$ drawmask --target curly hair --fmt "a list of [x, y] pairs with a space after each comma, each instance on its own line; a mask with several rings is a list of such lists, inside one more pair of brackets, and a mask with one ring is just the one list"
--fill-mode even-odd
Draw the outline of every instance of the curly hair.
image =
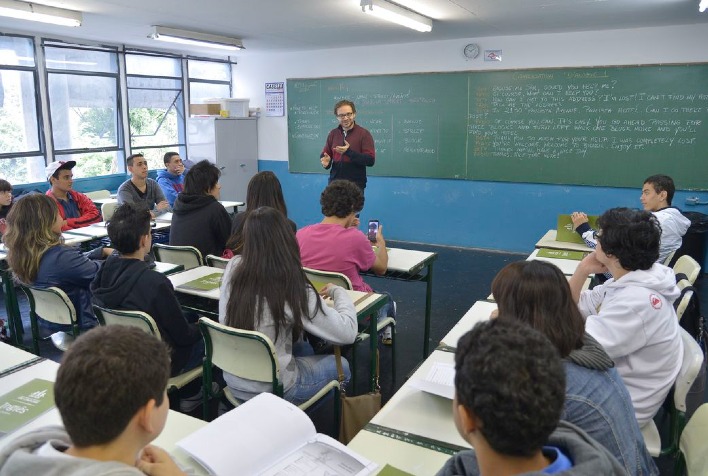
[[360, 212], [364, 206], [364, 195], [360, 188], [352, 182], [345, 180], [334, 180], [325, 188], [321, 195], [320, 201], [322, 214], [327, 217], [335, 216], [339, 218], [345, 218], [351, 214]]
[[565, 375], [560, 356], [551, 342], [541, 333], [518, 321], [498, 318], [479, 323], [459, 340], [455, 358], [455, 388], [458, 403], [464, 406], [482, 422], [479, 430], [492, 449], [501, 454], [519, 457], [529, 457], [542, 448], [558, 424], [565, 399]]
[[604, 253], [618, 258], [620, 264], [624, 269], [632, 271], [637, 270], [647, 270], [658, 260], [661, 235], [661, 227], [656, 217], [648, 211], [626, 208], [614, 208], [608, 210], [599, 217], [598, 224], [600, 231], [597, 235], [597, 239]]

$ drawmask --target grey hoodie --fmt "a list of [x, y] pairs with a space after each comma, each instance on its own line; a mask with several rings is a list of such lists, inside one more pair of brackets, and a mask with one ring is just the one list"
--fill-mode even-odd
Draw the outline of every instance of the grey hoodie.
[[[62, 453], [71, 445], [70, 437], [60, 425], [42, 428], [20, 436], [10, 442], [0, 453], [0, 476], [117, 476], [142, 476], [142, 472], [136, 468], [119, 462], [106, 462], [71, 456]], [[38, 455], [38, 450], [49, 441], [53, 449], [59, 451], [54, 455], [46, 454], [54, 451], [43, 451]]]
[[[573, 468], [557, 473], [558, 476], [615, 476], [626, 476], [625, 470], [608, 451], [579, 428], [567, 422], [561, 421], [548, 440], [547, 445], [561, 449], [566, 456], [573, 462]], [[475, 450], [464, 450], [454, 456], [442, 467], [436, 476], [473, 476], [480, 475]], [[545, 474], [541, 471], [526, 472], [518, 476], [541, 476]]]

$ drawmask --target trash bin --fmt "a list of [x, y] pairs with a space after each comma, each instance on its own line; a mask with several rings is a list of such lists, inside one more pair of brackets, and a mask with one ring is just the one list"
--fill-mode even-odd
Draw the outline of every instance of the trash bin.
[[694, 259], [702, 266], [705, 261], [706, 255], [706, 240], [708, 237], [708, 215], [698, 212], [681, 212], [692, 222], [683, 238], [682, 245], [676, 252], [674, 260], [683, 255], [689, 255]]

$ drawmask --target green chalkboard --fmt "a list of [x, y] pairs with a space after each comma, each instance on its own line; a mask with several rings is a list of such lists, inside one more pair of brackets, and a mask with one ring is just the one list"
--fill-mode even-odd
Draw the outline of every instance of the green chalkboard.
[[319, 156], [329, 131], [338, 125], [331, 108], [339, 99], [350, 99], [357, 105], [357, 123], [371, 131], [376, 143], [376, 165], [368, 170], [369, 175], [547, 183], [557, 183], [636, 187], [648, 175], [660, 173], [670, 174], [681, 189], [708, 189], [708, 64], [695, 64], [481, 72], [428, 73], [337, 78], [291, 79], [287, 81], [288, 130], [290, 171], [326, 173], [319, 165]]

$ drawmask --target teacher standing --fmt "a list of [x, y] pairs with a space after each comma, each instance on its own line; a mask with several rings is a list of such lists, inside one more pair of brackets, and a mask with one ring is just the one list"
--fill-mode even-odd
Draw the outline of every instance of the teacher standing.
[[320, 158], [323, 167], [330, 170], [329, 182], [339, 179], [352, 181], [364, 191], [367, 181], [366, 168], [375, 165], [375, 147], [373, 138], [368, 130], [356, 124], [356, 109], [354, 103], [348, 100], [341, 100], [334, 107], [334, 113], [340, 125], [330, 132]]

